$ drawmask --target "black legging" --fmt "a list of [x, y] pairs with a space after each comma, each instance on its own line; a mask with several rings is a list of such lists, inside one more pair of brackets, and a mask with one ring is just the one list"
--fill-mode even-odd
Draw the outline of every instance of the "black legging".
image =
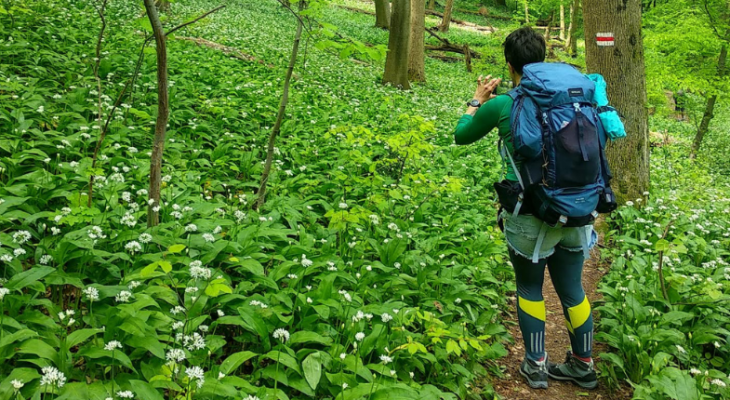
[[536, 263], [516, 254], [510, 248], [510, 258], [515, 271], [518, 297], [518, 318], [524, 341], [527, 358], [537, 361], [545, 356], [545, 306], [542, 292], [545, 266], [549, 269], [551, 279], [562, 304], [573, 352], [578, 357], [587, 358], [591, 357], [593, 333], [593, 322], [590, 305], [582, 286], [582, 273], [584, 262], [584, 253], [565, 250], [557, 245], [553, 255]]

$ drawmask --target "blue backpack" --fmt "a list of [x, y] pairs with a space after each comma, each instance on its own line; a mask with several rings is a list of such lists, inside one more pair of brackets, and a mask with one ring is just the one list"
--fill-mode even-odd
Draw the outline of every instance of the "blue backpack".
[[[607, 136], [597, 112], [594, 101], [595, 85], [593, 81], [571, 66], [561, 63], [538, 63], [525, 66], [520, 85], [508, 94], [514, 101], [511, 117], [511, 126], [515, 154], [511, 154], [503, 144], [501, 151], [510, 161], [518, 177], [521, 190], [512, 214], [517, 215], [524, 209], [551, 226], [580, 227], [593, 223], [599, 213], [610, 212], [617, 207], [610, 186], [611, 174], [605, 154]], [[521, 168], [517, 167], [515, 159], [521, 163]]]

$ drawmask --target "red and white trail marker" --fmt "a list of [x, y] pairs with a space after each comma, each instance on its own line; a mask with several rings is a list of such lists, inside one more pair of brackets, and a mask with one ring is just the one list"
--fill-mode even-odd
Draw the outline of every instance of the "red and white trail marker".
[[614, 35], [612, 32], [606, 32], [604, 33], [598, 33], [596, 34], [597, 44], [599, 47], [604, 47], [615, 46]]

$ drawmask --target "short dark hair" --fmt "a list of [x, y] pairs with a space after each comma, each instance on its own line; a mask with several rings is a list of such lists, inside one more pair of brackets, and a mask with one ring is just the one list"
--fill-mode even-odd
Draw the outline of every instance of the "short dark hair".
[[517, 73], [523, 74], [523, 67], [528, 64], [542, 62], [546, 59], [546, 43], [544, 37], [529, 27], [522, 27], [510, 33], [504, 43], [504, 53], [506, 61], [509, 62]]

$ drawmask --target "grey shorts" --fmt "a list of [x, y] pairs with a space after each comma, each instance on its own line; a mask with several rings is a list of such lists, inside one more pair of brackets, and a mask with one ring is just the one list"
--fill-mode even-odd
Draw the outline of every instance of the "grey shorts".
[[509, 247], [517, 254], [531, 260], [535, 263], [540, 259], [550, 257], [555, 251], [556, 245], [570, 252], [584, 252], [584, 257], [589, 259], [590, 249], [594, 247], [597, 242], [597, 235], [592, 225], [580, 227], [552, 227], [532, 215], [519, 215], [515, 216], [505, 211], [499, 217], [504, 220], [505, 237]]

